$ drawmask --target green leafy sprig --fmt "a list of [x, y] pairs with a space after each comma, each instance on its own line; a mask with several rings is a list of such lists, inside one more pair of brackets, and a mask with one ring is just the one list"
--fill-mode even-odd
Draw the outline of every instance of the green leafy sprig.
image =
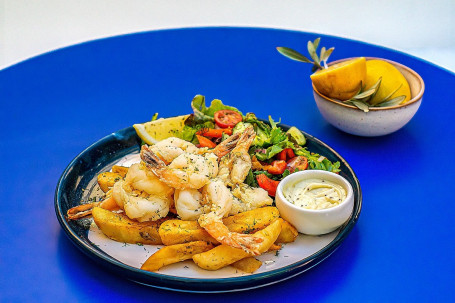
[[373, 102], [372, 100], [377, 93], [380, 87], [382, 81], [382, 77], [380, 77], [377, 82], [368, 88], [361, 86], [361, 88], [357, 94], [349, 100], [343, 101], [344, 103], [352, 105], [365, 112], [369, 112], [371, 107], [383, 107], [394, 106], [399, 104], [404, 101], [406, 97], [403, 95], [392, 98], [393, 95], [400, 89], [402, 85], [399, 86], [387, 96], [378, 101]]
[[317, 50], [319, 46], [320, 38], [318, 38], [313, 41], [308, 41], [307, 45], [307, 49], [310, 56], [313, 61], [309, 59], [305, 56], [298, 52], [290, 48], [286, 47], [277, 47], [277, 51], [284, 56], [290, 59], [301, 62], [308, 63], [312, 63], [313, 65], [312, 72], [317, 71], [315, 70], [327, 68], [327, 63], [329, 56], [333, 53], [334, 47], [327, 49], [324, 47], [321, 48], [319, 55], [317, 54]]
[[307, 158], [308, 160], [309, 168], [311, 169], [324, 170], [331, 172], [337, 173], [340, 172], [340, 162], [338, 161], [332, 163], [330, 160], [316, 153], [311, 153], [313, 152], [308, 151], [306, 147], [302, 147], [294, 150], [295, 154], [299, 156], [303, 156]]
[[[355, 96], [350, 99], [342, 102], [352, 105], [365, 112], [369, 111], [371, 107], [383, 107], [394, 106], [402, 103], [405, 99], [404, 95], [392, 98], [393, 95], [400, 89], [401, 85], [387, 96], [381, 100], [372, 102], [380, 87], [382, 79], [380, 77], [375, 84], [368, 88], [362, 86]], [[288, 47], [277, 47], [277, 51], [284, 56], [290, 59], [301, 62], [313, 64], [312, 70], [313, 72], [319, 69], [323, 69], [327, 68], [327, 62], [334, 49], [334, 47], [327, 49], [322, 47], [318, 56], [317, 51], [320, 42], [320, 38], [318, 38], [313, 41], [308, 41], [307, 48], [310, 57], [313, 61], [300, 53]]]

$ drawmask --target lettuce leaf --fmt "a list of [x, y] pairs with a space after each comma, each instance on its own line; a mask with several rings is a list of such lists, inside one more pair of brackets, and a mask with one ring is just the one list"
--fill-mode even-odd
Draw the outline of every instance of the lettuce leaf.
[[270, 146], [264, 150], [265, 149], [256, 149], [255, 153], [256, 157], [259, 161], [264, 161], [268, 160], [272, 158], [283, 150], [287, 148], [295, 148], [294, 143], [291, 142], [287, 140], [286, 140]]
[[308, 159], [309, 169], [312, 169], [323, 170], [336, 173], [340, 172], [340, 162], [336, 162], [332, 163], [330, 160], [325, 157], [321, 157], [319, 154], [310, 152], [305, 148], [299, 148], [294, 150], [295, 154], [298, 156], [304, 156]]
[[196, 132], [200, 130], [201, 129], [206, 128], [210, 129], [215, 127], [215, 125], [212, 121], [208, 121], [201, 123], [196, 123], [194, 119], [194, 115], [189, 115], [191, 116], [186, 119], [185, 124], [182, 130], [176, 133], [176, 136], [187, 141], [191, 142], [195, 144], [198, 143], [196, 136]]
[[212, 100], [209, 107], [206, 106], [205, 101], [205, 96], [200, 95], [196, 95], [193, 99], [191, 103], [192, 108], [194, 113], [194, 117], [195, 121], [199, 123], [209, 121], [214, 121], [214, 115], [217, 111], [226, 109], [235, 111], [239, 113], [243, 116], [241, 112], [237, 108], [230, 106], [224, 105], [221, 100], [217, 99]]
[[189, 126], [185, 125], [182, 130], [182, 131], [178, 133], [178, 137], [182, 139], [187, 141], [192, 142], [195, 136], [197, 130]]
[[249, 151], [256, 156], [259, 161], [264, 161], [268, 160], [272, 158], [286, 148], [294, 148], [294, 143], [288, 140], [286, 133], [278, 126], [278, 123], [273, 120], [271, 116], [269, 116], [269, 125], [257, 119], [255, 115], [249, 112], [245, 117], [244, 121], [253, 125], [256, 133], [256, 136], [253, 142], [253, 148]]

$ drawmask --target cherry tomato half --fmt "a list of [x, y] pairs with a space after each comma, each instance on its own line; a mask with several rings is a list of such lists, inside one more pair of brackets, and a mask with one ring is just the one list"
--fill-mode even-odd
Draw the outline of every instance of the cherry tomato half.
[[214, 116], [215, 122], [219, 127], [224, 128], [230, 128], [234, 127], [237, 123], [242, 121], [242, 117], [241, 114], [235, 111], [231, 110], [220, 110], [216, 112], [215, 112]]
[[270, 174], [278, 175], [279, 174], [283, 174], [283, 173], [285, 170], [287, 165], [286, 161], [282, 160], [276, 160], [271, 163], [267, 170]]
[[295, 172], [296, 169], [299, 169], [299, 171], [304, 170], [308, 168], [308, 160], [306, 157], [302, 156], [297, 156], [288, 161], [287, 166], [290, 172], [291, 173]]

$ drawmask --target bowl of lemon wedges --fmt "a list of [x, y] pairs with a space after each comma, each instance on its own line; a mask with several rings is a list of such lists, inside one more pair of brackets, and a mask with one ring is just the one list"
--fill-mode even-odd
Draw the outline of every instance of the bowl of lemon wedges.
[[355, 135], [372, 137], [385, 135], [395, 132], [407, 124], [416, 113], [421, 104], [425, 85], [422, 78], [410, 68], [396, 62], [380, 58], [366, 57], [349, 58], [340, 60], [327, 64], [327, 60], [334, 49], [322, 47], [318, 55], [317, 50], [320, 38], [308, 42], [308, 50], [311, 60], [296, 51], [286, 47], [276, 47], [282, 55], [294, 60], [313, 64], [313, 73], [310, 77], [312, 81], [313, 93], [318, 109], [326, 121], [342, 131]]

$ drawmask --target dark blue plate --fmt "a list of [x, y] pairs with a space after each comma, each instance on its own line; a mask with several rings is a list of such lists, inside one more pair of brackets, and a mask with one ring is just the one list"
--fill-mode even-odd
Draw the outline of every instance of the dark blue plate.
[[[307, 139], [307, 148], [311, 151], [322, 155], [333, 161], [340, 161], [340, 174], [350, 182], [354, 191], [354, 208], [350, 219], [340, 228], [338, 233], [332, 241], [322, 249], [314, 254], [288, 266], [266, 272], [231, 278], [209, 279], [184, 278], [145, 271], [125, 264], [105, 253], [88, 239], [88, 229], [90, 221], [86, 220], [72, 221], [68, 222], [65, 218], [68, 209], [77, 205], [86, 200], [90, 191], [96, 185], [96, 178], [99, 173], [107, 170], [121, 158], [131, 153], [139, 151], [141, 142], [132, 126], [114, 133], [98, 141], [79, 154], [68, 166], [63, 173], [57, 185], [55, 196], [55, 210], [60, 224], [67, 235], [80, 250], [100, 264], [126, 278], [139, 283], [154, 287], [187, 292], [224, 292], [244, 290], [260, 287], [279, 282], [302, 273], [316, 265], [332, 254], [350, 232], [358, 219], [360, 213], [362, 201], [362, 195], [358, 179], [349, 165], [342, 157], [326, 144], [314, 137], [303, 132]], [[281, 125], [283, 129], [287, 130], [289, 126]]]

